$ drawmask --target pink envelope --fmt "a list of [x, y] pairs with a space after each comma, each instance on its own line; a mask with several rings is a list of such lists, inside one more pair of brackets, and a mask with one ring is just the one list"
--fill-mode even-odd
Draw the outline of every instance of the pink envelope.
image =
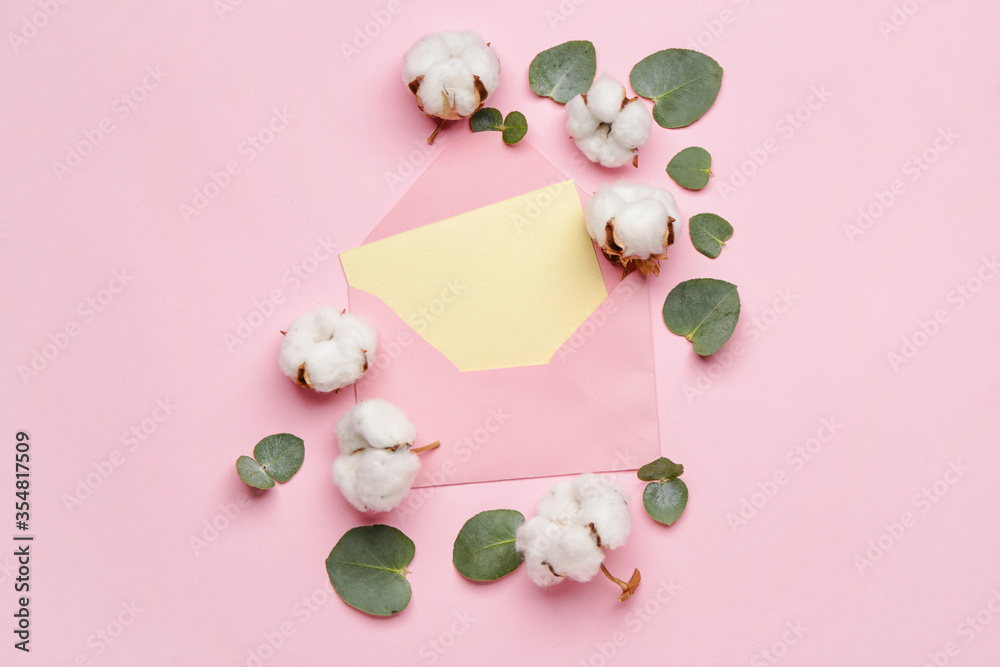
[[[559, 349], [547, 364], [463, 372], [376, 296], [350, 285], [350, 312], [367, 317], [378, 329], [379, 345], [376, 363], [356, 386], [358, 399], [381, 397], [401, 407], [418, 428], [417, 446], [440, 439], [441, 448], [422, 454], [422, 468], [415, 487], [604, 471], [632, 470], [660, 456], [647, 285], [637, 271], [621, 282], [621, 270], [598, 258], [609, 296]], [[471, 135], [449, 146], [365, 240], [366, 244], [567, 180], [566, 176], [528, 144], [505, 146], [494, 132]]]

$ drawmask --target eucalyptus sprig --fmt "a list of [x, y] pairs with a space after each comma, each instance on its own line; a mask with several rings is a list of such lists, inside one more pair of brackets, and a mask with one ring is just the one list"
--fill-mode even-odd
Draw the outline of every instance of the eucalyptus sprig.
[[668, 525], [673, 524], [685, 510], [688, 500], [688, 487], [679, 477], [684, 473], [684, 465], [677, 464], [664, 456], [639, 468], [637, 475], [640, 480], [650, 482], [646, 487], [643, 494], [643, 504], [648, 514], [656, 521]]
[[541, 52], [532, 61], [529, 67], [529, 85], [533, 92], [542, 97], [548, 97], [563, 105], [577, 95], [585, 93], [589, 90], [596, 74], [596, 52], [593, 43], [584, 40], [566, 42]]
[[677, 285], [666, 297], [662, 311], [665, 324], [674, 333], [685, 337], [693, 343], [694, 351], [701, 356], [708, 356], [719, 350], [730, 338], [738, 322], [741, 305], [736, 285], [722, 280], [704, 278], [684, 281]]
[[520, 111], [512, 111], [504, 118], [499, 110], [491, 107], [484, 107], [473, 114], [470, 119], [470, 127], [473, 132], [492, 131], [500, 131], [505, 144], [511, 145], [517, 143], [524, 137], [528, 130], [528, 125], [525, 116]]
[[635, 65], [630, 74], [630, 83], [636, 94], [654, 101], [653, 119], [661, 126], [667, 128], [681, 128], [689, 125], [703, 116], [714, 103], [720, 90], [723, 73], [723, 69], [713, 58], [696, 51], [676, 48], [659, 51], [645, 58]]
[[666, 168], [667, 173], [677, 184], [686, 189], [697, 190], [704, 188], [707, 184], [711, 175], [711, 154], [702, 147], [693, 146], [684, 149], [679, 152], [671, 159]]
[[302, 439], [286, 432], [265, 437], [254, 447], [254, 458], [247, 456], [240, 456], [236, 462], [236, 469], [241, 479], [249, 486], [260, 489], [268, 489], [274, 487], [276, 483], [285, 483], [298, 471], [304, 460], [304, 443]]
[[361, 526], [348, 530], [332, 549], [326, 561], [326, 569], [333, 588], [345, 603], [363, 612], [376, 616], [388, 616], [396, 614], [405, 609], [411, 599], [411, 588], [406, 575], [411, 573], [406, 569], [413, 560], [415, 553], [414, 543], [398, 529], [387, 525], [378, 524], [371, 526]]
[[693, 246], [702, 254], [713, 259], [719, 256], [723, 247], [733, 234], [733, 228], [730, 223], [718, 215], [710, 213], [702, 213], [691, 217], [689, 221], [689, 233]]

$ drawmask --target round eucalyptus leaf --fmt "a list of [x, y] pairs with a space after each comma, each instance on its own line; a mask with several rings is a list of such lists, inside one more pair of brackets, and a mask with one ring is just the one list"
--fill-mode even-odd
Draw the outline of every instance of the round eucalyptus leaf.
[[236, 468], [239, 476], [245, 483], [252, 487], [260, 489], [269, 489], [275, 485], [274, 481], [253, 458], [246, 456], [240, 456], [236, 462]]
[[525, 116], [520, 111], [511, 111], [506, 117], [503, 122], [502, 135], [503, 140], [506, 144], [510, 145], [518, 143], [526, 134], [528, 130], [528, 126]]
[[388, 616], [401, 612], [411, 599], [411, 587], [405, 575], [409, 573], [405, 568], [411, 563], [415, 553], [414, 543], [397, 528], [379, 524], [354, 528], [345, 533], [331, 551], [326, 561], [327, 574], [336, 592], [345, 603], [363, 612], [377, 616]]
[[684, 49], [667, 49], [652, 54], [635, 65], [630, 74], [630, 83], [636, 94], [654, 101], [653, 117], [660, 126], [668, 128], [678, 128], [688, 126], [705, 114], [715, 101], [720, 90], [723, 70], [715, 60], [700, 52]]
[[736, 285], [718, 279], [692, 279], [680, 283], [668, 294], [663, 307], [663, 319], [668, 328], [674, 333], [685, 337], [693, 343], [694, 351], [701, 356], [707, 356], [719, 350], [731, 336], [738, 322], [740, 310], [740, 301]]
[[666, 168], [668, 175], [681, 187], [692, 190], [700, 190], [708, 183], [711, 173], [711, 156], [708, 151], [700, 147], [693, 146], [684, 149], [679, 152], [671, 159]]
[[718, 257], [725, 243], [733, 235], [733, 228], [726, 220], [715, 214], [709, 213], [703, 213], [690, 217], [689, 222], [689, 232], [692, 243], [697, 250], [704, 255], [711, 258]]
[[678, 477], [661, 482], [653, 482], [647, 485], [643, 494], [643, 504], [648, 514], [656, 521], [668, 525], [673, 524], [685, 510], [688, 499], [688, 490], [685, 483]]
[[546, 50], [535, 56], [529, 67], [529, 84], [533, 92], [540, 96], [551, 98], [555, 101], [564, 104], [577, 95], [588, 91], [596, 73], [596, 54], [594, 46], [590, 41], [569, 41]]
[[492, 131], [498, 131], [502, 129], [503, 123], [503, 117], [501, 113], [498, 109], [487, 107], [483, 107], [475, 112], [470, 119], [470, 127], [473, 132]]
[[481, 512], [468, 520], [463, 526], [455, 541], [453, 551], [453, 563], [461, 575], [475, 581], [493, 581], [501, 578], [517, 569], [523, 561], [523, 555], [515, 549], [516, 530], [525, 522], [525, 518], [521, 513], [514, 510], [501, 509]]
[[286, 432], [265, 437], [254, 447], [254, 457], [266, 473], [279, 483], [287, 482], [300, 468], [304, 460], [304, 443], [302, 439]]
[[645, 481], [662, 481], [678, 477], [684, 473], [684, 466], [676, 463], [665, 457], [662, 457], [639, 468], [637, 475], [640, 480]]

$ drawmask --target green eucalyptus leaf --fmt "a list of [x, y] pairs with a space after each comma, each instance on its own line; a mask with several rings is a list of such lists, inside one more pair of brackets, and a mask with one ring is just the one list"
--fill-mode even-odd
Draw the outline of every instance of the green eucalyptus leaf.
[[529, 84], [533, 92], [540, 96], [551, 98], [555, 101], [564, 104], [577, 95], [588, 91], [596, 73], [596, 53], [593, 43], [585, 41], [569, 41], [546, 50], [535, 56], [529, 67]]
[[717, 215], [710, 213], [702, 213], [689, 218], [689, 234], [694, 247], [705, 256], [712, 258], [718, 257], [725, 243], [733, 235], [733, 228], [726, 220]]
[[676, 463], [665, 457], [662, 457], [654, 461], [639, 468], [637, 475], [640, 480], [645, 481], [662, 481], [678, 477], [684, 473], [684, 466]]
[[638, 95], [651, 99], [654, 103], [653, 117], [660, 126], [668, 128], [680, 128], [691, 124], [707, 112], [717, 98], [721, 85], [723, 70], [715, 60], [700, 52], [684, 49], [667, 49], [652, 54], [635, 65], [630, 74], [630, 82], [633, 89]]
[[281, 433], [265, 437], [254, 447], [254, 457], [266, 472], [278, 483], [285, 483], [298, 471], [304, 460], [304, 441], [293, 434]]
[[681, 187], [692, 190], [700, 190], [708, 183], [711, 172], [711, 156], [708, 151], [700, 147], [693, 146], [684, 149], [678, 153], [671, 159], [666, 168], [668, 175]]
[[497, 131], [502, 130], [503, 124], [503, 117], [501, 113], [498, 109], [488, 107], [484, 107], [475, 112], [470, 119], [470, 127], [473, 132], [492, 131]]
[[409, 603], [411, 596], [411, 587], [405, 576], [410, 572], [405, 568], [412, 562], [415, 552], [414, 543], [397, 528], [379, 524], [354, 528], [345, 533], [331, 551], [326, 561], [327, 572], [334, 589], [345, 603], [363, 612], [377, 616], [389, 616], [402, 611]]
[[517, 143], [524, 137], [528, 130], [528, 126], [525, 116], [520, 111], [511, 111], [506, 117], [503, 122], [502, 135], [503, 141], [507, 144], [511, 145]]
[[668, 294], [663, 307], [663, 319], [668, 328], [674, 333], [685, 337], [692, 342], [696, 353], [702, 356], [707, 356], [717, 351], [731, 336], [739, 319], [740, 301], [736, 285], [718, 279], [692, 279], [680, 283]]
[[453, 563], [462, 576], [475, 581], [493, 581], [501, 578], [517, 569], [523, 561], [523, 555], [515, 549], [516, 530], [525, 522], [525, 518], [521, 513], [514, 510], [501, 509], [481, 512], [470, 519], [464, 524], [455, 541], [453, 551]]
[[685, 510], [688, 499], [688, 490], [686, 485], [679, 477], [661, 482], [653, 482], [647, 485], [643, 494], [643, 503], [647, 512], [654, 520], [667, 525], [673, 524]]
[[237, 472], [242, 480], [247, 484], [252, 487], [260, 489], [269, 489], [275, 485], [274, 481], [253, 458], [246, 456], [241, 456], [237, 459], [236, 466]]

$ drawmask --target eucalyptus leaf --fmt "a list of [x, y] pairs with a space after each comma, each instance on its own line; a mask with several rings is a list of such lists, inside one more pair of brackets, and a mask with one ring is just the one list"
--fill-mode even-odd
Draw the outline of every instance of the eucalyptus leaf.
[[630, 82], [633, 89], [638, 95], [651, 99], [654, 103], [653, 117], [660, 126], [668, 128], [678, 128], [688, 126], [705, 114], [715, 101], [720, 90], [723, 70], [715, 60], [700, 52], [684, 49], [667, 49], [652, 54], [635, 65], [630, 74]]
[[667, 525], [673, 524], [685, 510], [688, 499], [688, 490], [686, 484], [678, 477], [661, 482], [653, 482], [647, 485], [643, 494], [643, 503], [647, 512], [654, 520]]
[[528, 130], [528, 126], [525, 116], [520, 111], [511, 111], [506, 117], [503, 122], [502, 135], [503, 141], [507, 144], [515, 144], [521, 140], [526, 134]]
[[740, 310], [740, 301], [736, 285], [721, 280], [705, 278], [688, 280], [680, 283], [668, 294], [663, 307], [663, 319], [668, 328], [674, 333], [685, 337], [692, 342], [696, 353], [702, 356], [707, 356], [717, 351], [731, 336], [738, 322]]
[[405, 568], [412, 562], [415, 552], [414, 543], [397, 528], [379, 524], [354, 528], [345, 533], [331, 551], [326, 561], [327, 572], [334, 589], [345, 603], [363, 612], [377, 616], [388, 616], [401, 612], [408, 604], [411, 597], [411, 587], [405, 576], [410, 572]]
[[523, 561], [523, 556], [514, 547], [517, 529], [525, 522], [525, 518], [521, 513], [514, 510], [501, 509], [481, 512], [468, 520], [463, 526], [455, 541], [453, 551], [453, 563], [462, 576], [475, 581], [493, 581], [501, 578], [517, 569]]
[[678, 477], [684, 473], [684, 466], [676, 463], [665, 457], [662, 457], [654, 461], [639, 468], [637, 475], [640, 480], [645, 481], [663, 481]]
[[266, 473], [257, 461], [250, 457], [246, 456], [241, 456], [237, 459], [236, 468], [241, 479], [247, 484], [252, 487], [260, 489], [268, 489], [274, 486], [275, 483], [271, 476]]
[[529, 67], [529, 84], [533, 92], [540, 96], [551, 98], [555, 101], [564, 104], [577, 95], [588, 91], [596, 73], [596, 54], [594, 46], [590, 41], [569, 41], [541, 52], [532, 61]]
[[707, 184], [711, 175], [711, 156], [707, 150], [694, 146], [683, 149], [672, 158], [666, 168], [668, 175], [681, 187], [692, 190], [700, 190]]
[[725, 243], [733, 235], [733, 228], [726, 220], [717, 215], [710, 213], [702, 213], [691, 217], [689, 221], [689, 234], [694, 247], [705, 256], [712, 258], [718, 257]]
[[304, 441], [293, 434], [281, 433], [266, 437], [256, 444], [254, 451], [254, 457], [267, 474], [279, 483], [287, 482], [300, 468], [304, 460]]
[[503, 124], [503, 117], [501, 112], [497, 108], [484, 107], [475, 112], [470, 119], [470, 127], [473, 132], [492, 131], [497, 131], [502, 130]]

